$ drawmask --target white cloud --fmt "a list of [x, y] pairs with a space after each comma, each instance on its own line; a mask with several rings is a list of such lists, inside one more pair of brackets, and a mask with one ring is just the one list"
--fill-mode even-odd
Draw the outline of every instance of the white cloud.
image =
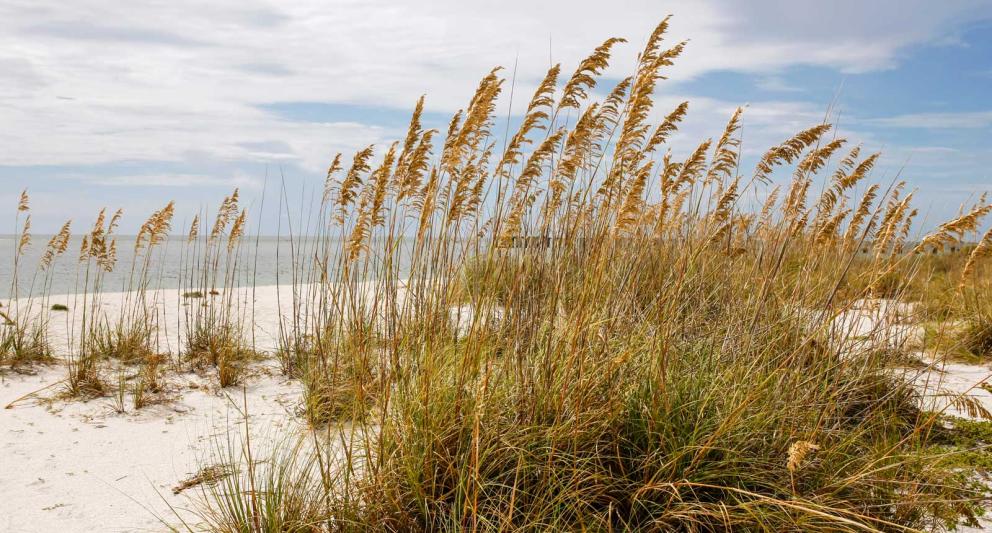
[[[965, 0], [940, 4], [924, 0], [751, 1], [717, 0], [666, 2], [634, 0], [613, 8], [598, 0], [498, 1], [301, 0], [139, 1], [123, 4], [109, 0], [6, 0], [0, 4], [0, 109], [2, 166], [87, 166], [86, 172], [52, 177], [123, 187], [102, 187], [97, 197], [67, 198], [64, 191], [46, 191], [36, 196], [52, 218], [124, 200], [136, 212], [157, 209], [162, 199], [141, 197], [139, 185], [171, 186], [179, 194], [191, 185], [256, 188], [260, 176], [249, 176], [244, 169], [290, 167], [319, 174], [333, 154], [399, 138], [403, 131], [357, 122], [302, 122], [288, 120], [259, 107], [272, 102], [322, 102], [379, 106], [409, 111], [419, 94], [427, 94], [428, 110], [451, 112], [466, 104], [479, 78], [495, 65], [505, 65], [507, 78], [517, 60], [514, 105], [522, 105], [551, 61], [561, 62], [566, 73], [606, 37], [623, 35], [632, 42], [616, 48], [610, 78], [626, 75], [651, 29], [669, 12], [673, 13], [670, 41], [691, 39], [685, 53], [668, 74], [674, 83], [722, 69], [759, 75], [759, 89], [778, 93], [778, 101], [751, 101], [744, 115], [743, 148], [749, 158], [824, 118], [825, 104], [789, 100], [803, 96], [777, 76], [798, 65], [824, 66], [848, 73], [892, 68], [910, 45], [954, 43], [961, 23], [992, 18], [992, 6], [985, 0]], [[992, 161], [978, 153], [948, 153], [941, 148], [888, 145], [877, 131], [852, 131], [865, 125], [905, 128], [983, 128], [992, 124], [990, 113], [927, 113], [863, 120], [842, 117], [840, 134], [873, 149], [885, 148], [890, 178], [907, 159], [931, 176], [961, 177], [971, 168], [990, 168]], [[717, 136], [735, 107], [747, 102], [679, 94], [680, 84], [663, 82], [659, 90], [656, 119], [689, 98], [691, 111], [671, 145], [678, 158], [706, 137]], [[123, 163], [131, 170], [102, 174], [94, 167]]]
[[[629, 69], [644, 38], [668, 11], [674, 12], [672, 39], [693, 38], [683, 58], [672, 71], [672, 78], [684, 79], [717, 69], [773, 73], [792, 64], [826, 65], [850, 72], [890, 67], [901, 47], [946, 37], [948, 26], [964, 17], [989, 14], [979, 1], [966, 1], [934, 7], [930, 2], [802, 2], [784, 9], [774, 1], [740, 3], [723, 0], [658, 4], [651, 0], [638, 0], [612, 10], [600, 2], [442, 1], [417, 3], [355, 0], [282, 2], [255, 0], [144, 2], [16, 0], [0, 4], [5, 30], [0, 36], [0, 120], [6, 125], [0, 137], [5, 164], [95, 164], [121, 160], [182, 160], [191, 152], [202, 152], [219, 159], [295, 160], [310, 170], [322, 167], [330, 153], [382, 140], [393, 133], [361, 124], [305, 124], [283, 120], [257, 109], [258, 104], [279, 101], [320, 101], [369, 104], [408, 109], [419, 94], [428, 93], [428, 108], [450, 112], [465, 103], [478, 78], [494, 64], [511, 65], [518, 56], [518, 90], [525, 92], [548, 65], [548, 58], [565, 63], [566, 72], [606, 36], [623, 35], [632, 42], [617, 50], [614, 73]], [[289, 149], [278, 153], [247, 149], [250, 144], [283, 141]]]

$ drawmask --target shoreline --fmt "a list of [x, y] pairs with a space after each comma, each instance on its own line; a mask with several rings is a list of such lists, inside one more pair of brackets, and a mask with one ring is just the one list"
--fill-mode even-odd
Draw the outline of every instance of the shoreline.
[[[191, 306], [204, 304], [208, 298], [230, 298], [241, 318], [250, 321], [246, 330], [258, 351], [274, 351], [278, 346], [279, 321], [292, 312], [294, 286], [287, 284], [236, 287], [233, 295], [224, 289], [215, 295], [205, 294], [195, 297], [186, 296], [182, 289], [149, 289], [144, 292], [146, 306], [157, 330], [156, 347], [164, 353], [176, 354]], [[4, 301], [3, 311], [25, 307], [32, 320], [46, 313], [49, 340], [57, 357], [65, 357], [72, 353], [83, 318], [83, 307], [88, 311], [96, 300], [102, 317], [112, 325], [118, 320], [127, 304], [138, 310], [136, 297], [141, 291], [110, 291], [97, 294], [73, 293], [22, 298]], [[52, 304], [63, 304], [67, 310], [52, 310]]]

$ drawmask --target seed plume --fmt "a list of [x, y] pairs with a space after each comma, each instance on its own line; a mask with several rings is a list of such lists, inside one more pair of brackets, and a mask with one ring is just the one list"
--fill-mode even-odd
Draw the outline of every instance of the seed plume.
[[611, 48], [616, 44], [627, 42], [622, 38], [609, 38], [602, 44], [588, 57], [581, 62], [573, 75], [565, 85], [558, 108], [578, 108], [581, 101], [588, 96], [587, 91], [592, 90], [596, 84], [596, 77], [608, 66]]
[[58, 256], [62, 255], [67, 250], [70, 237], [71, 219], [63, 224], [59, 232], [50, 239], [40, 262], [40, 269], [47, 270]]

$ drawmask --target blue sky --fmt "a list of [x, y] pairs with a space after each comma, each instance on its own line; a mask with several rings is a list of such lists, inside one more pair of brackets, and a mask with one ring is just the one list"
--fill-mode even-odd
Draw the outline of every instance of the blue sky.
[[671, 39], [690, 39], [689, 47], [657, 93], [659, 117], [683, 100], [690, 100], [690, 114], [672, 147], [677, 155], [719, 132], [736, 105], [744, 105], [745, 161], [799, 129], [821, 121], [828, 108], [844, 137], [885, 154], [874, 179], [891, 181], [897, 174], [918, 190], [918, 203], [931, 223], [954, 214], [960, 204], [992, 186], [992, 0], [937, 3], [913, 0], [809, 2], [715, 0], [603, 2], [439, 1], [432, 2], [239, 0], [154, 2], [8, 0], [0, 4], [0, 124], [0, 204], [14, 208], [19, 190], [28, 188], [34, 200], [34, 227], [40, 232], [56, 230], [67, 217], [83, 228], [102, 206], [127, 208], [123, 231], [133, 231], [149, 213], [174, 198], [182, 221], [198, 209], [213, 206], [235, 186], [256, 207], [266, 189], [261, 231], [272, 234], [277, 218], [273, 191], [285, 180], [295, 197], [320, 186], [324, 168], [333, 154], [400, 138], [415, 100], [427, 94], [427, 123], [441, 125], [467, 101], [479, 78], [495, 65], [516, 66], [514, 113], [553, 60], [567, 70], [609, 35], [627, 37], [600, 87], [624, 76], [653, 26], [668, 13], [674, 14]]

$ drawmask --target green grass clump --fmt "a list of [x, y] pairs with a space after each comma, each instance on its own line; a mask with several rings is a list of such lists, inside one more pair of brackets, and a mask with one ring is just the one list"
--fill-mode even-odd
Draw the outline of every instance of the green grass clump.
[[242, 335], [239, 328], [232, 324], [217, 324], [211, 325], [204, 323], [194, 329], [186, 339], [183, 358], [187, 364], [195, 368], [216, 368], [220, 387], [226, 387], [242, 383], [251, 362], [259, 360], [261, 356]]
[[969, 285], [957, 287], [954, 291], [955, 299], [953, 303], [941, 308], [942, 312], [937, 318], [924, 324], [926, 343], [929, 348], [935, 352], [945, 354], [956, 360], [976, 364], [987, 362], [992, 355], [992, 287], [986, 279]]
[[125, 364], [132, 364], [144, 361], [157, 354], [152, 342], [156, 331], [148, 324], [141, 322], [133, 322], [129, 323], [121, 323], [111, 326], [105, 323], [94, 327], [84, 345], [92, 357], [115, 360]]
[[[307, 533], [321, 530], [321, 524], [326, 523], [327, 501], [323, 496], [325, 486], [321, 477], [316, 456], [300, 442], [276, 446], [263, 452], [251, 449], [251, 440], [243, 436], [242, 440], [232, 439], [222, 445], [226, 450], [219, 453], [224, 462], [205, 470], [176, 489], [177, 494], [180, 490], [194, 491], [195, 497], [193, 505], [202, 523], [194, 525], [183, 523], [183, 529], [190, 531], [209, 531], [230, 533], [259, 532]], [[260, 452], [265, 460], [255, 460]]]
[[[984, 495], [986, 501], [992, 497], [988, 485], [983, 483], [992, 477], [992, 422], [951, 416], [944, 416], [943, 426], [937, 430], [937, 444], [934, 449], [935, 455], [940, 455], [946, 463], [959, 471], [962, 476], [972, 483], [976, 492]], [[980, 512], [984, 514], [984, 507]]]
[[25, 367], [33, 364], [51, 362], [53, 359], [51, 347], [48, 342], [44, 326], [36, 323], [8, 323], [0, 326], [0, 366], [15, 368]]
[[379, 342], [367, 335], [357, 334], [342, 337], [329, 330], [316, 335], [283, 340], [277, 354], [286, 375], [299, 379], [303, 387], [302, 412], [307, 421], [314, 427], [322, 427], [333, 422], [359, 420], [366, 418], [381, 389], [382, 369], [376, 354], [382, 348]]
[[[805, 328], [773, 313], [764, 315], [754, 336], [745, 335], [748, 315], [734, 308], [733, 278], [725, 278], [707, 313], [708, 323], [685, 338], [664, 330], [686, 324], [642, 317], [668, 317], [674, 305], [628, 312], [640, 320], [615, 318], [610, 330], [599, 327], [612, 314], [591, 299], [577, 302], [562, 326], [543, 322], [524, 343], [515, 357], [500, 355], [499, 343], [474, 339], [450, 345], [429, 372], [400, 383], [392, 416], [379, 431], [382, 458], [363, 501], [372, 509], [358, 511], [355, 520], [388, 530], [427, 530], [477, 527], [488, 530], [604, 530], [679, 529], [690, 523], [705, 528], [749, 529], [759, 524], [772, 530], [857, 530], [847, 520], [879, 528], [886, 523], [952, 522], [977, 511], [954, 503], [974, 497], [973, 487], [950, 470], [932, 469], [927, 455], [910, 452], [932, 446], [920, 429], [919, 396], [912, 386], [884, 372], [882, 358], [845, 366], [802, 333]], [[812, 443], [816, 449], [790, 468], [790, 450], [798, 442]], [[910, 501], [901, 490], [911, 479], [922, 486]], [[890, 508], [872, 508], [863, 502], [903, 502]]]
[[966, 351], [978, 357], [987, 358], [992, 356], [992, 284], [979, 284], [963, 290], [962, 298], [963, 302], [961, 318], [966, 322], [961, 335], [961, 344]]
[[[99, 322], [92, 324], [81, 344], [80, 353], [69, 360], [69, 396], [94, 397], [112, 394], [118, 412], [125, 412], [125, 398], [130, 395], [137, 410], [151, 403], [149, 393], [162, 392], [159, 377], [162, 363], [168, 358], [155, 349], [156, 330], [147, 318], [139, 319], [122, 317], [117, 323]], [[116, 380], [110, 380], [103, 374], [111, 368], [115, 368]]]

